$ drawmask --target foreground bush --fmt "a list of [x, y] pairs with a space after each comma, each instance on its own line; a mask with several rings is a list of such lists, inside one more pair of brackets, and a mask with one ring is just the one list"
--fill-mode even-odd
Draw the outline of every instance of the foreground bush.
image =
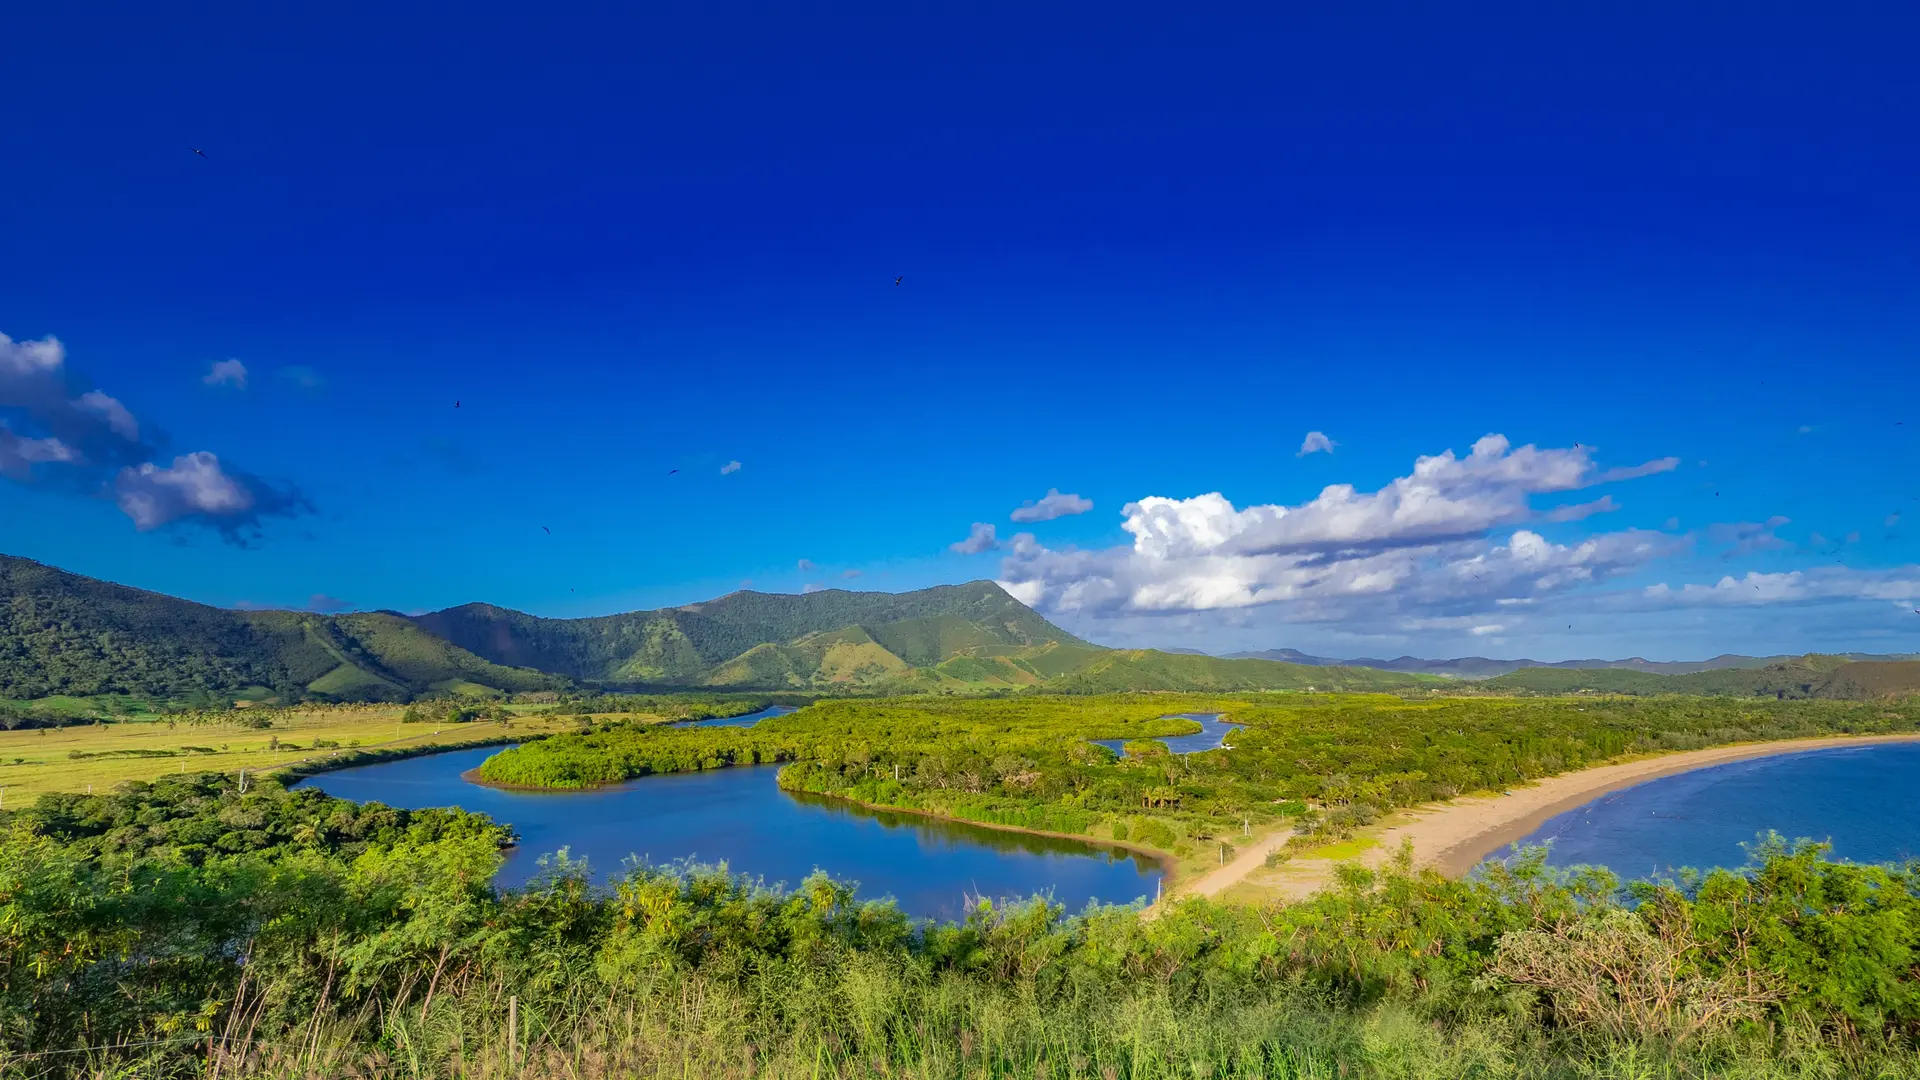
[[1070, 914], [1043, 902], [977, 906], [961, 924], [920, 923], [822, 876], [780, 893], [714, 869], [642, 869], [601, 890], [562, 855], [532, 887], [500, 894], [489, 885], [502, 833], [484, 819], [456, 812], [409, 814], [265, 786], [243, 795], [213, 775], [174, 779], [111, 796], [55, 799], [0, 826], [0, 1076], [1174, 1077], [1907, 1076], [1920, 1032], [1920, 878], [1913, 869], [1829, 863], [1823, 846], [1761, 845], [1753, 872], [1622, 890], [1603, 872], [1553, 872], [1537, 851], [1462, 883], [1396, 865], [1378, 874], [1348, 867], [1338, 887], [1310, 902], [1261, 910], [1190, 901], [1155, 919], [1114, 907]]

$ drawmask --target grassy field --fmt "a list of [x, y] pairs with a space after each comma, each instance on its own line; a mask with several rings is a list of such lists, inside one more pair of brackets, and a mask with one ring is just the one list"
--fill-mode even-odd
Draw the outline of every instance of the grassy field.
[[259, 713], [271, 722], [270, 728], [253, 728], [242, 723], [256, 716], [246, 711], [224, 714], [220, 721], [192, 722], [155, 718], [55, 729], [28, 729], [0, 732], [0, 799], [7, 806], [25, 805], [46, 792], [106, 793], [125, 780], [151, 781], [163, 775], [184, 772], [265, 772], [349, 751], [402, 748], [448, 748], [499, 739], [504, 735], [531, 736], [579, 728], [581, 717], [545, 714], [540, 706], [509, 706], [517, 714], [508, 729], [493, 721], [449, 725], [401, 724], [402, 705], [322, 706]]

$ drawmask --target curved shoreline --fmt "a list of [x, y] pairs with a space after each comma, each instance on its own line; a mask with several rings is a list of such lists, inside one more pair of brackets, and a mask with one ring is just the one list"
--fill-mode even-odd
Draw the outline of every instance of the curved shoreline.
[[[1170, 894], [1176, 879], [1178, 859], [1170, 853], [1128, 842], [1026, 827], [976, 821], [928, 810], [870, 803], [849, 797], [823, 792], [802, 791], [798, 793], [855, 805], [879, 813], [911, 814], [945, 822], [1001, 831], [1068, 840], [1094, 847], [1123, 851], [1150, 859], [1159, 864], [1162, 873], [1161, 890]], [[782, 792], [794, 793], [783, 787]]]
[[1531, 834], [1551, 818], [1609, 794], [1660, 778], [1739, 761], [1829, 749], [1920, 741], [1920, 732], [1873, 735], [1816, 737], [1732, 745], [1659, 755], [1548, 777], [1500, 796], [1458, 799], [1418, 811], [1422, 816], [1401, 825], [1390, 826], [1379, 835], [1383, 854], [1397, 850], [1402, 840], [1412, 840], [1418, 861], [1453, 877], [1462, 876], [1490, 856]]

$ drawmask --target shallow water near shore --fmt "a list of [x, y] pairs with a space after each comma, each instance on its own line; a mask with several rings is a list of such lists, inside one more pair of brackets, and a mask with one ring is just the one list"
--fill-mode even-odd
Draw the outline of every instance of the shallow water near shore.
[[1771, 829], [1791, 840], [1804, 837], [1834, 843], [1834, 856], [1858, 862], [1898, 862], [1920, 856], [1920, 802], [1911, 796], [1920, 777], [1920, 743], [1889, 743], [1804, 751], [1736, 761], [1651, 780], [1607, 795], [1550, 819], [1520, 842], [1527, 846], [1551, 841], [1549, 861], [1556, 866], [1602, 865], [1627, 880], [1668, 874], [1677, 868], [1741, 867], [1748, 859], [1740, 845]]
[[817, 867], [839, 879], [859, 882], [860, 898], [894, 897], [910, 915], [954, 919], [964, 914], [965, 896], [1020, 900], [1044, 892], [1076, 913], [1092, 900], [1120, 905], [1155, 895], [1162, 868], [1151, 858], [1076, 840], [992, 829], [917, 815], [874, 810], [834, 799], [782, 791], [774, 782], [778, 766], [741, 766], [700, 772], [657, 775], [581, 792], [506, 790], [473, 784], [461, 776], [501, 749], [485, 746], [338, 770], [300, 781], [337, 797], [410, 809], [455, 805], [512, 825], [521, 837], [495, 879], [503, 886], [521, 885], [540, 872], [540, 858], [564, 846], [574, 858], [586, 858], [598, 881], [620, 871], [633, 855], [660, 865], [690, 858], [793, 887]]

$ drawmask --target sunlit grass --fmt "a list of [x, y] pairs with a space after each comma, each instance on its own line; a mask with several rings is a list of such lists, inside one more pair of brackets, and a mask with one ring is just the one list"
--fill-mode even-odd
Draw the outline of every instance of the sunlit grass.
[[[579, 728], [579, 717], [553, 715], [518, 706], [510, 729], [493, 722], [446, 725], [400, 723], [403, 705], [316, 707], [259, 714], [270, 717], [272, 726], [264, 730], [243, 726], [250, 713], [238, 710], [230, 721], [196, 723], [151, 719], [52, 729], [24, 729], [0, 732], [0, 798], [8, 807], [23, 806], [47, 792], [106, 792], [125, 780], [149, 781], [168, 773], [247, 770], [261, 772], [356, 750], [411, 748], [448, 748]], [[72, 754], [163, 753], [168, 756], [122, 756], [74, 758]], [[316, 742], [339, 744], [316, 749]]]

